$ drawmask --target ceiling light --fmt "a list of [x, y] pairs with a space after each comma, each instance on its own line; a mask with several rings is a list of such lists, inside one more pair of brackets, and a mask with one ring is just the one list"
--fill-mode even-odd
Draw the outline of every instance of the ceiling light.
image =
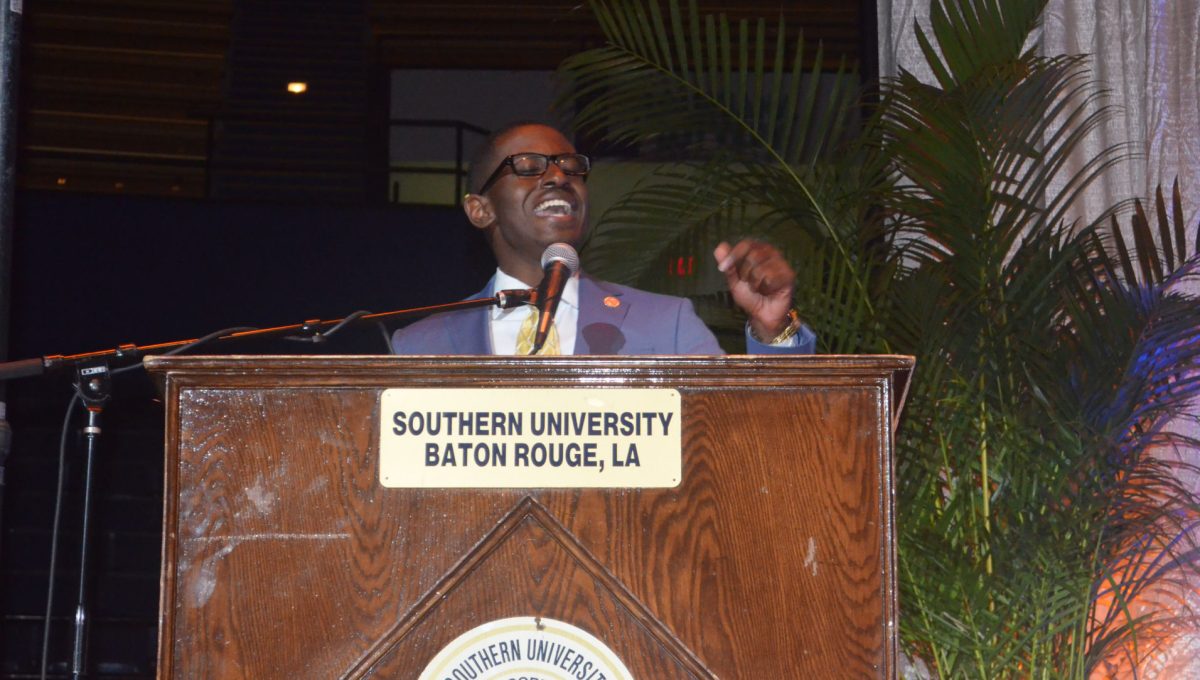
[[301, 94], [307, 91], [308, 87], [306, 82], [293, 81], [287, 84], [287, 91], [293, 94]]

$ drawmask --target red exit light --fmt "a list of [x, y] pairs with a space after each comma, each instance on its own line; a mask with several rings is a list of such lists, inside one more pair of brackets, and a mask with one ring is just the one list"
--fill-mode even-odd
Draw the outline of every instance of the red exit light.
[[668, 273], [670, 276], [683, 277], [688, 277], [694, 275], [695, 261], [695, 256], [681, 256], [668, 262]]

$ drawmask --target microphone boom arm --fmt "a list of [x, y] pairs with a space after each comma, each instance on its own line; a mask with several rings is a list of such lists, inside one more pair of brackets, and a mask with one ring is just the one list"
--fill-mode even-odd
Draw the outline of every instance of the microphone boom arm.
[[357, 313], [341, 319], [329, 320], [309, 320], [302, 323], [268, 328], [235, 327], [206, 337], [137, 346], [132, 344], [121, 345], [117, 348], [70, 355], [47, 355], [37, 358], [0, 362], [0, 382], [18, 378], [34, 376], [78, 366], [86, 363], [127, 359], [134, 360], [148, 354], [169, 353], [208, 343], [255, 338], [267, 338], [299, 334], [316, 338], [321, 337], [323, 331], [349, 324], [365, 323], [424, 316], [435, 313], [493, 306], [507, 309], [527, 304], [536, 304], [537, 291], [533, 289], [510, 289], [499, 291], [492, 297], [470, 299], [455, 302], [376, 313]]

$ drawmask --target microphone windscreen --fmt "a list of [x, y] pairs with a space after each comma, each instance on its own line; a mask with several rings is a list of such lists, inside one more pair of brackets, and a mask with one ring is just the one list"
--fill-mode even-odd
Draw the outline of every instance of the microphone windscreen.
[[551, 263], [555, 261], [559, 261], [566, 265], [572, 276], [579, 270], [579, 258], [577, 252], [571, 245], [562, 242], [552, 244], [546, 248], [541, 258], [541, 265], [544, 270]]

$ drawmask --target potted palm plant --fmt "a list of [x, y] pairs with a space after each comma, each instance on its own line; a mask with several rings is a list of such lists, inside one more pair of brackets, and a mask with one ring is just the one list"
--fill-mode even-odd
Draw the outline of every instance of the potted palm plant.
[[896, 352], [916, 355], [918, 367], [896, 441], [902, 641], [907, 655], [935, 677], [1084, 677], [1135, 664], [1190, 614], [1182, 608], [1139, 608], [1141, 603], [1198, 571], [1189, 531], [1200, 514], [1198, 500], [1177, 478], [1179, 463], [1156, 452], [1196, 444], [1170, 427], [1200, 390], [1200, 307], [1176, 285], [1196, 275], [1200, 257], [1187, 244], [1177, 190], [1170, 220], [1161, 197], [1157, 232], [1144, 217], [1135, 220], [1133, 245], [1107, 229], [1121, 205], [1083, 225], [1069, 211], [1080, 191], [1121, 158], [1107, 150], [1068, 174], [1066, 160], [1106, 114], [1081, 56], [1040, 57], [1024, 47], [1046, 0], [934, 0], [929, 27], [917, 35], [936, 82], [926, 83], [906, 73], [882, 85], [871, 109], [860, 106], [843, 70], [829, 75], [781, 21], [737, 22], [702, 14], [692, 4], [598, 0], [591, 4], [608, 42], [563, 62], [564, 104], [578, 130], [646, 150], [668, 162], [602, 216], [583, 255], [590, 270], [604, 277], [691, 295], [716, 326], [735, 322], [721, 303], [716, 277], [667, 278], [665, 262], [681, 251], [706, 252], [718, 239], [757, 233], [783, 248], [798, 273], [796, 300], [828, 352]]

